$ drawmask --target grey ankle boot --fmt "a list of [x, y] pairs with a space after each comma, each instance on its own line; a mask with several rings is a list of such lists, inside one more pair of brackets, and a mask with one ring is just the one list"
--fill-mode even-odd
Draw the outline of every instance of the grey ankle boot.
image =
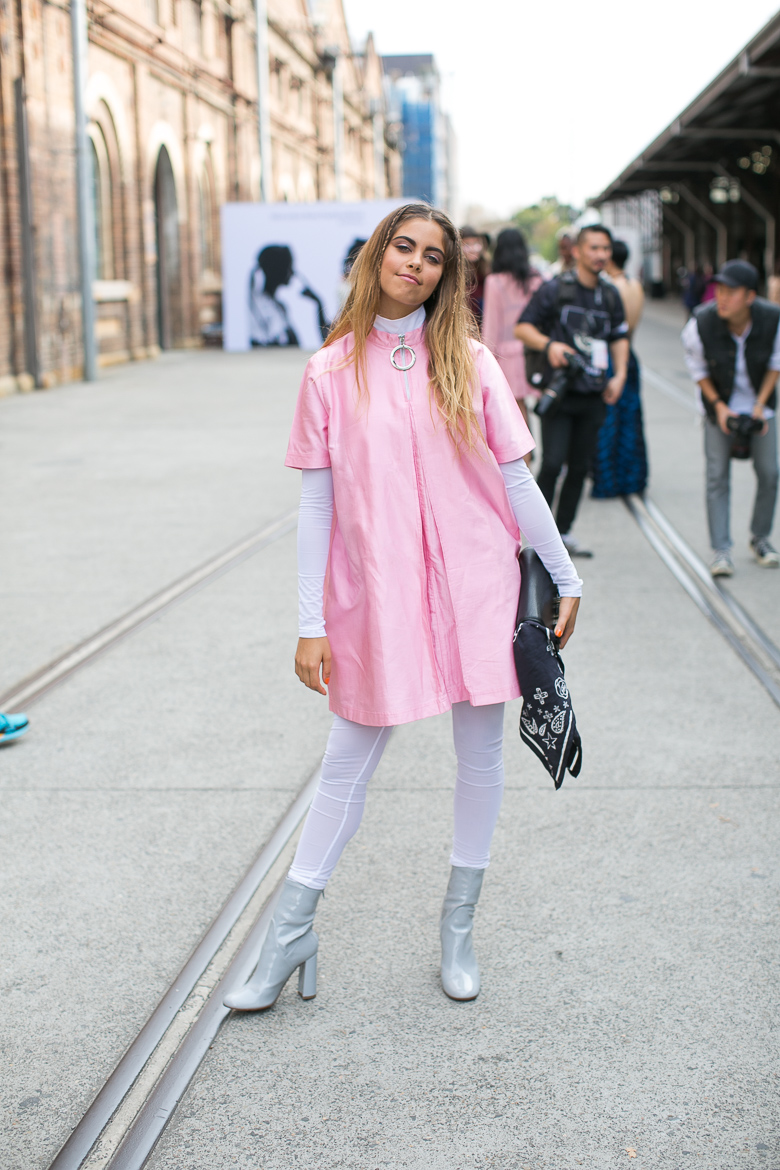
[[242, 989], [228, 994], [223, 1001], [226, 1007], [242, 1011], [265, 1010], [273, 1006], [287, 981], [296, 968], [300, 968], [298, 990], [304, 1000], [312, 999], [316, 994], [316, 971], [318, 936], [311, 928], [321, 890], [306, 887], [288, 878], [285, 882], [254, 973]]
[[480, 990], [479, 971], [472, 944], [472, 930], [475, 907], [479, 898], [485, 870], [453, 866], [442, 909], [440, 923], [442, 950], [441, 976], [443, 989], [450, 998], [460, 1001], [475, 1000]]

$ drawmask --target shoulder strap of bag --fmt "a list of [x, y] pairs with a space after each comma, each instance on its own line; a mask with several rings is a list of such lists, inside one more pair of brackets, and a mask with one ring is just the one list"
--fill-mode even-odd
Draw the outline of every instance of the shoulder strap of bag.
[[559, 311], [563, 307], [568, 304], [572, 304], [576, 297], [577, 280], [572, 272], [564, 272], [557, 278], [557, 291], [556, 306]]
[[600, 277], [599, 280], [599, 286], [606, 302], [610, 315], [618, 306], [623, 307], [623, 303], [618, 288], [611, 282]]
[[[526, 346], [525, 351], [525, 362], [526, 378], [535, 391], [540, 391], [546, 388], [552, 372], [545, 352], [532, 350]], [[560, 314], [563, 307], [574, 302], [576, 295], [576, 277], [570, 272], [566, 272], [555, 278], [556, 284], [556, 312]]]
[[725, 330], [721, 320], [718, 315], [715, 302], [711, 301], [696, 307], [693, 312], [696, 322], [700, 338], [704, 347], [706, 357], [706, 351], [717, 343], [719, 337], [723, 337]]

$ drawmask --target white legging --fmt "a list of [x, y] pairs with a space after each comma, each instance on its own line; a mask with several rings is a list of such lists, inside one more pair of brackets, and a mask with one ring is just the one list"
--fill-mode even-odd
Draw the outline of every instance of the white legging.
[[[310, 888], [324, 889], [345, 846], [358, 829], [364, 809], [367, 785], [379, 762], [393, 727], [364, 726], [335, 716], [323, 761], [321, 778], [304, 826], [289, 877]], [[504, 704], [473, 707], [466, 701], [452, 706], [453, 738], [458, 762], [454, 798], [454, 831], [451, 865], [485, 869], [489, 863], [489, 849], [503, 794], [504, 776], [502, 749]]]

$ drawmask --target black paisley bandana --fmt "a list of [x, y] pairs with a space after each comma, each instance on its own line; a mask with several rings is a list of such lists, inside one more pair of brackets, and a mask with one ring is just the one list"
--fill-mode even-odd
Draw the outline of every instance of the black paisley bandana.
[[540, 622], [530, 619], [520, 623], [514, 635], [514, 654], [517, 676], [524, 699], [519, 728], [521, 737], [539, 758], [552, 776], [556, 790], [562, 785], [566, 769], [575, 777], [580, 773], [582, 761], [582, 746], [564, 673], [564, 668], [552, 632]]

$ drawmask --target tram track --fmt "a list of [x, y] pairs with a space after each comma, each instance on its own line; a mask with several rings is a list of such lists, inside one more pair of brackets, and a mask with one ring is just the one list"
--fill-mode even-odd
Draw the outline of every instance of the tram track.
[[[230, 1011], [222, 1005], [225, 994], [245, 981], [256, 962], [271, 919], [276, 897], [291, 857], [297, 834], [319, 780], [319, 765], [314, 768], [281, 817], [274, 830], [52, 1162], [49, 1170], [142, 1170]], [[713, 582], [710, 573], [652, 500], [628, 496], [624, 502], [643, 534], [687, 593], [780, 706], [780, 651], [722, 584]], [[132, 634], [296, 527], [297, 513], [293, 509], [170, 585], [0, 696], [0, 705], [29, 705]]]
[[[776, 704], [780, 708], [780, 650], [731, 592], [723, 579], [712, 577], [708, 567], [685, 540], [650, 496], [624, 496], [624, 502], [645, 537], [686, 593], [758, 680]], [[654, 389], [695, 415], [701, 414], [696, 398], [651, 368], [643, 366], [643, 379]]]
[[[143, 1166], [229, 1011], [222, 1002], [227, 993], [245, 982], [254, 967], [271, 918], [277, 894], [290, 863], [296, 835], [315, 792], [321, 771], [318, 763], [293, 798], [270, 835], [111, 1074], [50, 1164], [50, 1170], [134, 1170]], [[296, 528], [298, 509], [293, 509], [214, 556], [0, 695], [0, 707], [29, 706], [112, 648]]]
[[[255, 965], [272, 916], [277, 893], [290, 862], [298, 829], [312, 799], [319, 777], [318, 765], [293, 800], [270, 837], [202, 939], [53, 1162], [49, 1170], [142, 1170], [229, 1013], [222, 1000], [229, 991], [243, 984]], [[780, 651], [726, 589], [712, 580], [707, 569], [653, 501], [634, 496], [625, 498], [626, 507], [657, 554], [696, 604], [780, 706]]]
[[0, 710], [11, 710], [29, 706], [55, 687], [126, 638], [139, 632], [166, 612], [296, 528], [298, 507], [284, 513], [268, 524], [209, 559], [58, 657], [8, 688], [0, 696]]
[[318, 763], [283, 814], [275, 828], [144, 1025], [58, 1153], [48, 1170], [141, 1170], [231, 1009], [223, 1005], [224, 996], [244, 983], [255, 966], [269, 926], [277, 896], [290, 863], [297, 833], [314, 794], [321, 774]]
[[[270, 835], [109, 1077], [50, 1165], [50, 1170], [130, 1170], [144, 1164], [229, 1011], [221, 1002], [228, 991], [242, 985], [254, 967], [271, 918], [277, 893], [289, 865], [295, 837], [315, 792], [321, 771], [318, 763], [295, 796]], [[0, 708], [11, 709], [31, 705], [110, 650], [297, 527], [297, 507], [215, 555], [55, 659], [5, 690], [0, 696]]]
[[690, 547], [661, 510], [650, 498], [631, 495], [623, 498], [626, 506], [648, 542], [694, 603], [758, 680], [776, 704], [780, 708], [780, 649], [768, 637], [722, 582], [713, 579], [707, 567]]

